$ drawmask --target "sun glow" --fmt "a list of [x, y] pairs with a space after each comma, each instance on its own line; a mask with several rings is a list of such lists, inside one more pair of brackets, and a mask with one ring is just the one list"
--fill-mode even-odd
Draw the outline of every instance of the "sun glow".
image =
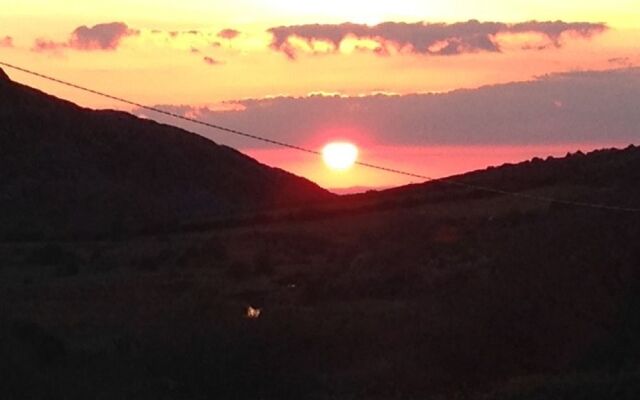
[[357, 160], [359, 151], [355, 145], [347, 142], [333, 142], [328, 144], [323, 148], [322, 153], [323, 159], [326, 165], [331, 169], [339, 171], [343, 171], [352, 167]]

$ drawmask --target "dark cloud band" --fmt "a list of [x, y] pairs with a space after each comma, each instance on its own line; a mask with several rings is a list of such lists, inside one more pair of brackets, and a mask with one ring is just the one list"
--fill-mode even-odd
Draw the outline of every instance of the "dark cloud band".
[[270, 47], [282, 52], [292, 59], [296, 57], [297, 50], [291, 42], [292, 37], [306, 41], [312, 48], [315, 41], [328, 42], [336, 52], [344, 40], [350, 36], [360, 39], [369, 39], [377, 42], [379, 47], [373, 51], [379, 54], [387, 54], [390, 47], [407, 50], [413, 53], [435, 55], [454, 55], [481, 51], [492, 52], [500, 52], [500, 46], [496, 40], [496, 35], [503, 34], [534, 33], [542, 35], [556, 46], [561, 46], [560, 38], [563, 34], [570, 32], [582, 38], [588, 38], [607, 29], [606, 25], [601, 23], [550, 21], [543, 22], [535, 21], [513, 24], [494, 22], [471, 21], [450, 24], [417, 22], [418, 23], [387, 22], [372, 26], [352, 23], [336, 24], [317, 24], [274, 27], [268, 30], [274, 36]]
[[[240, 101], [236, 104], [235, 111], [218, 111], [187, 106], [159, 106], [174, 112], [197, 117], [208, 122], [252, 132], [281, 141], [304, 145], [309, 138], [330, 128], [356, 129], [377, 143], [395, 145], [548, 145], [572, 143], [640, 143], [640, 113], [637, 106], [640, 102], [640, 67], [596, 72], [577, 72], [557, 74], [541, 77], [534, 81], [490, 86], [469, 90], [460, 90], [442, 94], [374, 95], [362, 97], [322, 96], [272, 98]], [[202, 130], [201, 134], [239, 148], [253, 148], [260, 143], [228, 137], [222, 138], [214, 132]], [[199, 131], [197, 127], [185, 123], [186, 129]], [[171, 124], [177, 121], [160, 119]]]

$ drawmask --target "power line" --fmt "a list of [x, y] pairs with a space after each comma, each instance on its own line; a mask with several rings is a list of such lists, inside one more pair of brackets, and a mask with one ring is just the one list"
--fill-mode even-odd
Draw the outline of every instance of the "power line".
[[143, 109], [186, 121], [209, 127], [229, 133], [264, 142], [271, 144], [317, 155], [320, 155], [320, 152], [278, 141], [229, 128], [187, 117], [155, 107], [147, 106], [130, 100], [105, 93], [46, 75], [37, 72], [0, 61], [0, 65], [8, 67], [37, 77], [93, 94]]
[[[321, 156], [321, 152], [303, 147], [230, 128], [189, 117], [155, 107], [145, 105], [120, 97], [66, 81], [28, 69], [5, 62], [0, 60], [0, 65], [72, 88], [143, 109], [174, 118], [250, 139], [319, 156]], [[640, 208], [621, 207], [602, 204], [565, 200], [518, 192], [513, 192], [485, 186], [455, 181], [450, 178], [435, 178], [424, 175], [360, 161], [355, 161], [357, 165], [368, 168], [395, 174], [421, 179], [432, 182], [437, 182], [480, 191], [548, 203], [554, 203], [578, 207], [627, 212], [640, 213]]]

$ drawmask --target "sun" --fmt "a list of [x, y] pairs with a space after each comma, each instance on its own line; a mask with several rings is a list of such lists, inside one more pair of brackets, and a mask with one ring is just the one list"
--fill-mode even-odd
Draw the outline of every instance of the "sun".
[[333, 142], [326, 144], [322, 150], [322, 156], [325, 163], [329, 168], [338, 171], [343, 171], [349, 169], [356, 163], [359, 153], [358, 149], [354, 144], [346, 142]]

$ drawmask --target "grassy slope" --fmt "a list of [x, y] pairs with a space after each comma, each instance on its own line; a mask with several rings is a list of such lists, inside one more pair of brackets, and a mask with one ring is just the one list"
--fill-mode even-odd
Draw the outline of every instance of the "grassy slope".
[[[314, 218], [299, 218], [282, 222], [178, 235], [158, 235], [119, 241], [7, 244], [0, 246], [0, 307], [3, 317], [1, 354], [4, 391], [19, 399], [27, 393], [36, 398], [56, 397], [149, 398], [426, 398], [440, 394], [461, 398], [520, 399], [630, 399], [638, 397], [640, 276], [639, 217], [631, 214], [567, 207], [431, 186], [388, 191], [377, 197], [356, 197], [315, 212]], [[538, 178], [549, 164], [526, 164], [462, 178], [491, 184], [532, 185], [531, 193], [637, 206], [637, 187], [625, 166], [636, 162], [637, 148], [619, 152], [601, 152], [589, 156], [552, 161], [562, 172]], [[614, 178], [595, 184], [582, 172], [591, 170]], [[247, 305], [263, 308], [258, 320], [243, 318]]]

